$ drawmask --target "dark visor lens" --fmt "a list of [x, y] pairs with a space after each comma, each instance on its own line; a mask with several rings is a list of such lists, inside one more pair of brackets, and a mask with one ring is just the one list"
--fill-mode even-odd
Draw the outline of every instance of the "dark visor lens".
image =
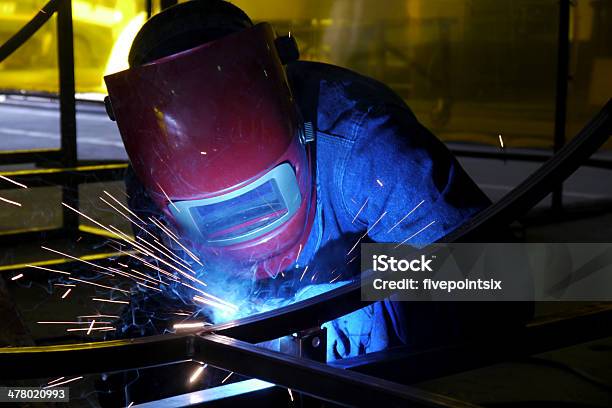
[[282, 196], [274, 179], [272, 179], [254, 189], [234, 198], [222, 202], [190, 208], [190, 212], [202, 235], [207, 241], [216, 241], [240, 237], [265, 227], [285, 215], [288, 211]]

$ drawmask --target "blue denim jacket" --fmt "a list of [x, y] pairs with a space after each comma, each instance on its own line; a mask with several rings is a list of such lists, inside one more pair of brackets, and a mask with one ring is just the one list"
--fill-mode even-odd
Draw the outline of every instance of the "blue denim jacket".
[[[359, 243], [367, 241], [418, 244], [430, 243], [448, 234], [490, 203], [488, 199], [468, 176], [445, 146], [430, 132], [420, 124], [403, 100], [381, 83], [342, 68], [321, 63], [297, 62], [288, 67], [288, 75], [297, 101], [304, 112], [312, 108], [313, 100], [318, 100], [316, 113], [310, 117], [316, 129], [315, 150], [316, 162], [317, 210], [313, 229], [298, 261], [300, 267], [309, 266], [305, 279], [314, 285], [301, 291], [300, 297], [305, 298], [330, 289], [333, 284], [354, 277], [359, 267]], [[328, 360], [349, 357], [386, 348], [394, 344], [411, 342], [404, 304], [388, 301], [374, 304], [352, 314], [326, 324], [328, 331]], [[313, 90], [319, 92], [316, 98], [311, 97]]]

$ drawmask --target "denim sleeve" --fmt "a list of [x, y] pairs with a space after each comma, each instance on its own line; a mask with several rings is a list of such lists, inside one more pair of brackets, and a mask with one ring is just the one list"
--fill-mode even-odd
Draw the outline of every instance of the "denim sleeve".
[[469, 177], [443, 143], [418, 122], [416, 118], [408, 108], [395, 105], [371, 107], [363, 116], [357, 125], [354, 143], [346, 161], [341, 183], [342, 198], [345, 209], [353, 220], [362, 224], [370, 239], [376, 242], [402, 242], [419, 245], [434, 242], [449, 233], [473, 215], [490, 204], [489, 200]]

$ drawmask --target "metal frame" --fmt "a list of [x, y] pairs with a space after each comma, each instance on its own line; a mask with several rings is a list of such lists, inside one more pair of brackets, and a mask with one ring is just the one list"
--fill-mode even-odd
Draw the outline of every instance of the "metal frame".
[[[0, 152], [0, 165], [27, 163], [34, 163], [40, 167], [61, 165], [63, 169], [51, 168], [17, 172], [0, 172], [1, 175], [14, 176], [31, 187], [57, 185], [62, 187], [62, 201], [74, 208], [78, 209], [79, 203], [78, 187], [80, 183], [91, 181], [112, 180], [122, 180], [126, 166], [111, 168], [103, 164], [99, 166], [90, 166], [86, 170], [79, 167], [77, 154], [76, 113], [74, 65], [73, 26], [71, 0], [50, 0], [24, 27], [0, 46], [0, 62], [7, 58], [41, 28], [56, 12], [57, 18], [57, 41], [59, 84], [60, 137], [61, 144], [59, 149], [40, 149]], [[74, 236], [84, 233], [79, 230], [79, 215], [66, 207], [62, 207], [63, 222], [61, 229], [47, 229], [18, 232], [13, 234], [2, 234], [1, 241], [29, 240], [38, 237], [53, 235]], [[3, 185], [0, 189], [9, 188]]]
[[[566, 141], [567, 96], [568, 92], [569, 68], [569, 55], [570, 5], [570, 0], [559, 0], [558, 48], [557, 53], [556, 92], [555, 115], [553, 146], [554, 153], [562, 148]], [[552, 196], [552, 207], [553, 211], [561, 211], [563, 206], [563, 186], [561, 182], [553, 191]]]

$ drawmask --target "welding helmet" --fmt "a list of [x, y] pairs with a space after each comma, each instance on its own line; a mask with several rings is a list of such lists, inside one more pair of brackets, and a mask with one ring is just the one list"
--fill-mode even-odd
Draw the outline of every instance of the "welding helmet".
[[300, 118], [277, 49], [278, 42], [269, 24], [262, 23], [203, 44], [105, 77], [112, 114], [116, 120], [134, 172], [152, 199], [176, 228], [204, 257], [213, 256], [248, 265], [258, 278], [273, 276], [293, 263], [309, 235], [315, 212], [315, 197], [313, 165]]

